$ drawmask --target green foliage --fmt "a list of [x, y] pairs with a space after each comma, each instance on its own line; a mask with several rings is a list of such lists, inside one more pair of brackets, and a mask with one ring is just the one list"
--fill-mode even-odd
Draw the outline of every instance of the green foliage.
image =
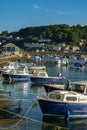
[[[21, 29], [17, 32], [10, 33], [15, 37], [17, 36], [22, 37], [26, 39], [28, 40], [26, 41], [33, 41], [34, 36], [35, 37], [37, 38], [36, 41], [39, 41], [37, 40], [43, 38], [47, 39], [48, 38], [52, 40], [52, 43], [57, 42], [55, 43], [65, 42], [66, 44], [68, 43], [72, 43], [76, 44], [80, 42], [79, 41], [82, 39], [86, 39], [87, 41], [87, 26], [83, 26], [79, 25], [79, 24], [75, 26], [76, 25], [71, 26], [64, 24], [61, 24], [57, 25], [53, 25], [43, 26], [33, 27], [29, 27], [22, 29]], [[4, 35], [7, 32], [3, 32]]]
[[8, 31], [2, 31], [2, 34], [0, 35], [7, 36], [8, 36]]

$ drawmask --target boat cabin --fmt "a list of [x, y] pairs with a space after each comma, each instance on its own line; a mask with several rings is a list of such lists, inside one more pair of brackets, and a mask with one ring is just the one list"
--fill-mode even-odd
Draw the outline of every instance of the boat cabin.
[[87, 104], [87, 96], [86, 95], [75, 92], [71, 91], [52, 91], [54, 92], [50, 92], [48, 95], [48, 100], [59, 102], [73, 103], [77, 103], [86, 102]]
[[71, 85], [71, 90], [77, 92], [85, 94], [87, 94], [87, 81], [81, 81], [77, 82], [72, 82]]
[[22, 65], [20, 66], [18, 67], [20, 68], [13, 70], [12, 70], [8, 73], [11, 74], [29, 74], [28, 69], [28, 67], [23, 65]]
[[17, 69], [18, 67], [18, 63], [14, 62], [7, 62], [5, 66], [3, 66], [3, 69], [7, 69], [5, 70], [10, 69]]
[[17, 72], [19, 74], [23, 74], [21, 73], [27, 74], [25, 73], [29, 74], [28, 69], [28, 67], [26, 66], [21, 65], [18, 69]]
[[3, 75], [3, 73], [9, 73], [14, 70], [14, 71], [18, 69], [19, 66], [17, 62], [7, 62], [1, 69], [0, 67], [0, 71]]
[[32, 70], [32, 76], [43, 77], [48, 77], [48, 75], [46, 71], [38, 71], [34, 70], [33, 72]]

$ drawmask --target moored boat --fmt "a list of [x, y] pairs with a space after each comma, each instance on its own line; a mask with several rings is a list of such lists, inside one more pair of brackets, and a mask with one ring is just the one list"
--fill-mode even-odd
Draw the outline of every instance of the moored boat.
[[[75, 88], [73, 91], [69, 91], [63, 90], [65, 91], [60, 90], [56, 90], [48, 93], [48, 97], [47, 94], [45, 98], [45, 95], [43, 96], [37, 96], [37, 99], [39, 103], [40, 107], [42, 111], [43, 115], [48, 116], [52, 116], [63, 117], [67, 120], [69, 120], [71, 118], [87, 118], [87, 82], [80, 82], [80, 86], [78, 87], [77, 88], [77, 93]], [[77, 86], [79, 85], [78, 81], [77, 83], [76, 81]]]
[[85, 89], [85, 84], [86, 86], [87, 82], [85, 81], [71, 82], [70, 80], [66, 80], [60, 84], [51, 83], [53, 84], [49, 83], [51, 84], [44, 84], [45, 91], [47, 92], [47, 93], [52, 91], [55, 90], [65, 90], [72, 91], [70, 90], [77, 92], [84, 92], [85, 91], [84, 87]]
[[31, 66], [27, 69], [32, 70], [46, 70], [46, 66]]
[[68, 66], [69, 64], [68, 58], [63, 58], [61, 62], [61, 65], [64, 66]]
[[65, 79], [65, 77], [63, 76], [58, 76], [56, 77], [52, 76], [48, 76], [48, 75], [46, 71], [42, 71], [38, 70], [40, 71], [33, 71], [31, 75], [30, 73], [30, 79], [32, 82], [39, 83], [60, 83], [64, 81]]
[[47, 92], [47, 93], [52, 91], [55, 90], [64, 90], [65, 86], [64, 84], [44, 84], [45, 91]]
[[77, 62], [75, 63], [74, 64], [74, 69], [77, 70], [83, 71], [84, 69], [84, 67], [81, 63]]
[[3, 73], [3, 72], [7, 73], [11, 71], [12, 70], [18, 69], [19, 65], [18, 62], [7, 62], [4, 66], [0, 68], [0, 72]]
[[19, 65], [21, 66], [19, 68], [15, 70], [12, 70], [8, 73], [4, 73], [6, 72], [2, 73], [2, 78], [3, 76], [4, 80], [9, 80], [10, 82], [15, 81], [25, 81], [30, 79], [29, 76], [28, 67], [23, 65]]

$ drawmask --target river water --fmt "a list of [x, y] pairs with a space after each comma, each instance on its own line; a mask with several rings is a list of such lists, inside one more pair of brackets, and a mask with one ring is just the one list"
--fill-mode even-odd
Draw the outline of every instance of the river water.
[[[57, 130], [58, 127], [61, 130], [65, 129], [74, 130], [87, 130], [87, 119], [77, 119], [68, 121], [68, 122], [64, 120], [54, 119], [43, 117], [42, 113], [37, 100], [36, 101], [36, 97], [38, 94], [45, 93], [45, 91], [43, 85], [44, 84], [37, 84], [29, 82], [24, 82], [8, 83], [4, 82], [1, 76], [0, 85], [0, 89], [3, 90], [5, 96], [8, 97], [12, 98], [11, 102], [12, 104], [5, 109], [1, 110], [0, 111], [3, 111], [4, 114], [1, 114], [0, 119], [4, 119], [5, 123], [6, 121], [6, 119], [15, 120], [17, 121], [15, 123], [11, 123], [3, 124], [0, 122], [0, 128], [3, 129], [10, 129], [15, 130], [13, 129], [22, 130]], [[80, 71], [74, 70], [74, 69], [72, 65], [66, 67], [66, 66], [59, 67], [57, 63], [56, 64], [53, 62], [45, 62], [39, 63], [39, 62], [36, 64], [46, 65], [47, 71], [49, 76], [56, 76], [60, 71], [66, 78], [67, 79], [72, 81], [76, 81], [87, 80], [87, 66], [84, 67], [84, 71]]]

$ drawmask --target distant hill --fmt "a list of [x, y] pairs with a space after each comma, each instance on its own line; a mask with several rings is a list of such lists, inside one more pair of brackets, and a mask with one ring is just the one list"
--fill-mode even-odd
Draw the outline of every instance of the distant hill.
[[82, 40], [80, 39], [85, 39], [86, 42], [87, 40], [87, 27], [86, 25], [84, 26], [79, 25], [79, 24], [75, 26], [76, 25], [71, 26], [64, 24], [60, 24], [58, 25], [54, 25], [42, 26], [32, 27], [28, 27], [21, 29], [17, 32], [11, 32], [10, 35], [12, 34], [15, 37], [21, 37], [27, 40], [24, 41], [30, 41], [35, 40], [33, 41], [38, 41], [38, 39], [43, 39], [41, 38], [45, 39], [43, 38], [47, 39], [48, 38], [52, 40], [51, 44], [52, 43], [57, 44], [63, 42], [70, 44], [75, 44], [75, 45], [79, 43]]
[[20, 30], [13, 35], [23, 37], [27, 38], [25, 37], [31, 37], [46, 38], [51, 38], [51, 39], [59, 42], [60, 40], [60, 42], [64, 41], [68, 42], [73, 41], [78, 41], [80, 39], [85, 39], [83, 38], [87, 39], [87, 26], [75, 25], [77, 26], [70, 26], [65, 24], [61, 24], [59, 25], [52, 25], [44, 26], [32, 27], [28, 27]]

